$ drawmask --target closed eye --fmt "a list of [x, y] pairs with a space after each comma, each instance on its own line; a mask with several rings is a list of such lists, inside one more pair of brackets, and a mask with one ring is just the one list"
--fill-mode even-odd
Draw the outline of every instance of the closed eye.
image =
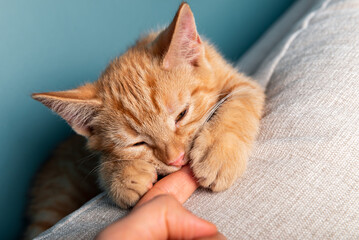
[[140, 146], [148, 144], [147, 143], [143, 141], [139, 142], [138, 142], [134, 144], [133, 143], [133, 147]]
[[177, 123], [183, 119], [188, 111], [188, 108], [187, 108], [181, 112], [177, 117], [175, 121], [175, 123]]

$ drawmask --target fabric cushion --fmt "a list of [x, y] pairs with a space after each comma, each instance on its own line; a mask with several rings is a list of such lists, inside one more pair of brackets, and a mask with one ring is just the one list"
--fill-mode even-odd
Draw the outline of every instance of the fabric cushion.
[[[359, 239], [359, 66], [359, 0], [321, 0], [296, 26], [292, 31], [271, 53], [254, 75], [262, 85], [266, 86], [267, 102], [260, 133], [248, 165], [248, 169], [232, 188], [222, 193], [213, 193], [201, 188], [183, 205], [195, 214], [216, 224], [219, 230], [230, 239]], [[37, 239], [90, 239], [105, 226], [126, 214], [112, 205], [104, 195], [100, 195], [77, 211], [66, 218]]]

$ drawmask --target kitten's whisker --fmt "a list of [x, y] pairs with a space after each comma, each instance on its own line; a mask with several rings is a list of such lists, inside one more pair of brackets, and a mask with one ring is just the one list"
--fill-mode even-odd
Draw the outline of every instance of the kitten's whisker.
[[86, 175], [85, 179], [90, 175], [96, 171], [105, 164], [108, 163], [116, 162], [129, 161], [133, 161], [133, 159], [115, 159], [117, 160], [113, 160], [105, 161], [99, 164], [95, 167]]
[[121, 143], [117, 142], [114, 147], [115, 148], [119, 147], [121, 145], [119, 144]]
[[228, 94], [224, 97], [222, 98], [215, 104], [205, 113], [206, 119], [203, 123], [202, 125], [209, 121], [209, 120], [218, 109], [228, 98], [232, 97], [236, 94], [244, 90], [245, 89], [238, 89], [236, 90], [231, 92], [227, 94], [227, 93], [221, 93], [216, 96], [219, 97], [223, 95]]
[[230, 95], [228, 93], [228, 95], [219, 100], [208, 112], [207, 115], [205, 122], [209, 122], [208, 121], [213, 115], [222, 104], [228, 99]]
[[80, 159], [79, 160], [80, 166], [82, 165], [87, 161], [93, 159], [93, 156], [94, 158], [97, 154], [96, 152], [92, 152], [92, 153]]
[[[231, 96], [231, 94], [227, 94], [226, 96], [222, 98], [211, 107], [205, 114], [206, 117], [205, 120], [202, 125], [206, 123], [213, 115], [218, 108]], [[223, 95], [225, 94], [220, 94], [217, 96]]]
[[101, 166], [102, 165], [99, 165], [95, 167], [86, 175], [85, 179], [86, 179], [94, 172], [98, 170]]

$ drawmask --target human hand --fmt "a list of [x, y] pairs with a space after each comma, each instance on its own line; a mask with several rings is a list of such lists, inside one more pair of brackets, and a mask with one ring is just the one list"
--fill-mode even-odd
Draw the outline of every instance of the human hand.
[[137, 204], [129, 215], [112, 224], [106, 228], [97, 236], [96, 240], [137, 239], [226, 239], [223, 235], [218, 232], [214, 224], [199, 218], [188, 211], [182, 205], [196, 189], [198, 186], [197, 182], [194, 178], [190, 169], [188, 166], [184, 166], [182, 169], [165, 177], [155, 184], [151, 190], [147, 192]]

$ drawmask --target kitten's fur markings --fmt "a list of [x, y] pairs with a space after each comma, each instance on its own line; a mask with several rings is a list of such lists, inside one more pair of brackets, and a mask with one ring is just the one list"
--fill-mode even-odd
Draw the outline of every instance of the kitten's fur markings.
[[[140, 39], [126, 53], [112, 61], [97, 81], [68, 91], [41, 93], [33, 94], [33, 98], [41, 102], [64, 118], [78, 134], [87, 137], [87, 148], [100, 153], [98, 169], [100, 186], [119, 207], [126, 208], [133, 206], [157, 179], [157, 174], [168, 174], [175, 171], [188, 162], [201, 186], [217, 191], [226, 190], [244, 171], [251, 147], [258, 130], [264, 99], [263, 91], [254, 81], [238, 72], [220, 56], [218, 52], [198, 35], [193, 15], [188, 4], [182, 3], [169, 27], [158, 33], [152, 33]], [[44, 219], [35, 216], [39, 213], [44, 214], [41, 201], [48, 201], [46, 213], [56, 215], [56, 206], [61, 202], [66, 210], [63, 215], [75, 210], [79, 205], [71, 205], [66, 201], [77, 201], [63, 197], [60, 191], [55, 202], [37, 197], [43, 194], [45, 198], [50, 184], [55, 189], [57, 183], [52, 179], [42, 177], [41, 181], [37, 180], [33, 193], [35, 197], [31, 204], [32, 213], [28, 236], [33, 236], [44, 230], [62, 217], [59, 213], [55, 221], [49, 220], [50, 224], [44, 224]], [[55, 170], [48, 167], [42, 170], [39, 176], [52, 176]], [[50, 162], [67, 160], [52, 158]], [[94, 193], [98, 191], [93, 184]], [[64, 194], [71, 194], [68, 189]], [[88, 199], [95, 194], [90, 193]]]

